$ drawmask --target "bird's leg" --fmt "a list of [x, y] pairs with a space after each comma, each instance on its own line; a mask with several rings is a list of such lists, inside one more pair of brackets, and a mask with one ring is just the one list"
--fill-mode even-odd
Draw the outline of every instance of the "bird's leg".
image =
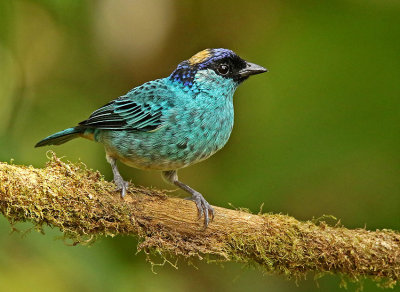
[[121, 196], [123, 199], [126, 194], [127, 188], [129, 184], [129, 182], [125, 181], [124, 180], [118, 170], [116, 162], [116, 159], [108, 155], [106, 155], [106, 158], [107, 160], [110, 164], [111, 165], [114, 177], [114, 182], [117, 186], [117, 190], [120, 191], [121, 191]]
[[204, 215], [204, 222], [206, 228], [210, 220], [212, 221], [214, 217], [214, 211], [210, 204], [209, 204], [201, 194], [187, 185], [178, 180], [177, 170], [172, 170], [170, 171], [163, 171], [163, 176], [167, 182], [171, 183], [177, 186], [192, 195], [189, 199], [195, 202], [197, 207], [198, 213], [198, 220]]

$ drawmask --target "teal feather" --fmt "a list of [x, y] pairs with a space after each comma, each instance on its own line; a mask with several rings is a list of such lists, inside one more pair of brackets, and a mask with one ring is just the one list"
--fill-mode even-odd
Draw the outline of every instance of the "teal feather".
[[201, 194], [179, 181], [176, 170], [206, 159], [222, 148], [227, 142], [232, 130], [234, 121], [233, 96], [237, 86], [251, 75], [266, 72], [265, 68], [245, 61], [228, 49], [205, 49], [188, 60], [181, 62], [173, 73], [168, 77], [148, 82], [131, 90], [126, 94], [108, 103], [92, 113], [88, 119], [81, 122], [78, 126], [53, 134], [37, 143], [36, 147], [47, 145], [58, 145], [80, 136], [96, 141], [104, 145], [114, 176], [114, 180], [124, 198], [128, 183], [123, 180], [116, 165], [116, 159], [134, 168], [161, 170], [167, 180], [190, 193], [197, 206], [199, 214], [204, 215], [206, 227], [215, 212]]
[[85, 130], [79, 127], [72, 127], [74, 128], [69, 128], [62, 131], [58, 132], [43, 139], [36, 144], [35, 147], [39, 147], [47, 145], [60, 145], [80, 136]]
[[[50, 136], [39, 142], [36, 146], [53, 145], [61, 144], [79, 136], [92, 139], [103, 144], [108, 155], [133, 167], [145, 169], [167, 170], [178, 169], [204, 160], [222, 148], [228, 141], [234, 123], [233, 95], [239, 84], [249, 76], [240, 74], [240, 70], [246, 69], [249, 64], [229, 50], [223, 49], [204, 50], [193, 58], [179, 64], [176, 70], [168, 77], [147, 82], [137, 87], [93, 112], [88, 119], [83, 121], [76, 127], [65, 130]], [[227, 64], [231, 70], [225, 76], [217, 70], [221, 64]]]

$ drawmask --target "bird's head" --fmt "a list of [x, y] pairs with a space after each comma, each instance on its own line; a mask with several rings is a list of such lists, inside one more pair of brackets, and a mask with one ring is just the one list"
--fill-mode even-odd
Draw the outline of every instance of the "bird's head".
[[219, 48], [217, 49], [206, 49], [197, 53], [189, 59], [180, 63], [176, 69], [170, 76], [170, 80], [182, 85], [187, 88], [190, 88], [197, 83], [212, 83], [218, 86], [223, 86], [227, 84], [236, 87], [242, 82], [252, 75], [263, 73], [268, 71], [264, 67], [245, 61], [232, 51], [227, 49]]

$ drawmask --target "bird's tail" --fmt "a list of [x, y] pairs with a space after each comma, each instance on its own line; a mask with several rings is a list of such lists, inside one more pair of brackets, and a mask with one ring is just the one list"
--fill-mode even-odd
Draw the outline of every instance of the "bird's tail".
[[47, 145], [59, 145], [67, 142], [82, 135], [84, 132], [86, 130], [79, 127], [72, 127], [74, 128], [69, 128], [49, 136], [38, 142], [35, 146], [35, 147], [39, 147]]

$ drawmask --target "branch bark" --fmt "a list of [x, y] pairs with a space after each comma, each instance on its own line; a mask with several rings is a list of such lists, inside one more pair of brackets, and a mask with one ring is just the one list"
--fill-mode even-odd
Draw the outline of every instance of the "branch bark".
[[120, 199], [114, 184], [104, 180], [100, 173], [89, 170], [82, 164], [64, 163], [53, 154], [45, 168], [41, 169], [4, 163], [0, 163], [0, 211], [12, 223], [23, 221], [32, 221], [38, 229], [44, 225], [60, 228], [66, 238], [71, 238], [77, 243], [100, 236], [131, 235], [138, 236], [140, 240], [139, 249], [143, 249], [147, 253], [154, 252], [165, 258], [178, 255], [188, 258], [195, 257], [208, 260], [233, 261], [257, 265], [266, 271], [296, 277], [302, 277], [308, 272], [342, 274], [355, 281], [368, 277], [388, 287], [394, 286], [400, 277], [400, 233], [388, 230], [369, 231], [364, 229], [349, 229], [339, 226], [329, 226], [323, 222], [315, 224], [311, 221], [301, 222], [287, 215], [265, 214], [254, 215], [244, 211], [215, 207], [216, 215], [214, 220], [205, 231], [202, 222], [197, 219], [197, 212], [193, 202], [177, 198], [168, 198], [163, 191], [131, 186], [125, 200]]

